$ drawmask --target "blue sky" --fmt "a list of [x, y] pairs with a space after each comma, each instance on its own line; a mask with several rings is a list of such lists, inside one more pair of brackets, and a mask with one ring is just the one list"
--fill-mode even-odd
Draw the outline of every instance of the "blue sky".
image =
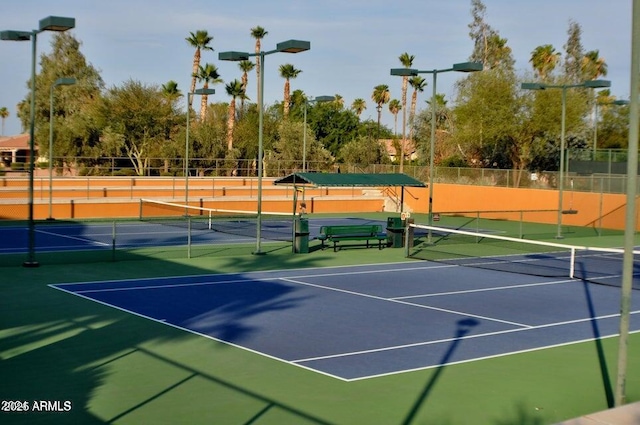
[[[263, 50], [272, 50], [278, 42], [295, 39], [311, 41], [311, 50], [298, 54], [276, 54], [267, 56], [265, 62], [265, 103], [271, 104], [282, 99], [284, 80], [279, 77], [278, 66], [289, 62], [303, 71], [292, 83], [292, 90], [301, 89], [309, 96], [340, 94], [348, 106], [356, 98], [366, 99], [367, 108], [361, 117], [376, 119], [375, 105], [370, 99], [374, 86], [387, 83], [393, 98], [400, 99], [401, 78], [388, 75], [390, 68], [401, 67], [397, 57], [405, 52], [415, 56], [414, 67], [422, 70], [449, 68], [453, 63], [467, 61], [473, 46], [467, 30], [471, 17], [471, 0], [246, 0], [242, 1], [166, 0], [55, 0], [23, 0], [3, 3], [0, 13], [0, 30], [30, 30], [37, 27], [39, 20], [50, 15], [76, 17], [76, 26], [72, 34], [83, 43], [81, 49], [88, 62], [98, 69], [107, 86], [119, 85], [130, 79], [160, 85], [174, 79], [185, 94], [189, 89], [193, 50], [184, 39], [193, 31], [205, 29], [213, 36], [213, 52], [204, 52], [202, 61], [215, 64], [226, 83], [241, 76], [236, 63], [218, 61], [218, 52], [230, 50], [253, 52], [254, 40], [250, 35], [250, 28], [261, 26], [269, 32], [263, 40]], [[608, 65], [612, 93], [619, 98], [628, 98], [630, 89], [631, 0], [482, 0], [487, 9], [485, 20], [506, 39], [513, 51], [518, 72], [531, 72], [530, 54], [538, 45], [551, 44], [562, 53], [571, 19], [582, 26], [582, 43], [585, 50], [598, 50]], [[5, 122], [4, 135], [19, 134], [20, 126], [14, 106], [27, 95], [26, 85], [30, 74], [31, 52], [30, 43], [2, 41], [0, 45], [0, 105], [9, 108], [10, 116]], [[438, 74], [437, 91], [452, 101], [455, 95], [454, 84], [459, 75], [455, 73]], [[38, 35], [38, 56], [50, 51], [51, 32]], [[425, 75], [429, 84], [419, 99], [419, 109], [425, 108], [431, 92], [431, 76]], [[229, 101], [223, 85], [217, 85], [213, 101]], [[385, 107], [382, 120], [393, 129], [392, 116]], [[247, 94], [255, 102], [255, 73]]]

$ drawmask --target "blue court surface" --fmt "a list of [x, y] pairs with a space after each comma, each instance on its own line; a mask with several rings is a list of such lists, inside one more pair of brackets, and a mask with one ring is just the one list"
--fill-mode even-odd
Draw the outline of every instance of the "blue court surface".
[[[567, 278], [545, 278], [424, 261], [413, 261], [402, 263], [174, 277], [62, 284], [52, 285], [54, 288], [186, 331], [219, 341], [342, 380], [350, 381], [481, 359], [614, 336], [619, 332], [620, 289]], [[632, 305], [631, 332], [640, 332], [640, 299], [636, 296]]]
[[[133, 221], [127, 222], [81, 223], [75, 222], [37, 223], [35, 227], [35, 247], [38, 252], [49, 252], [125, 248], [137, 248], [167, 246], [178, 246], [190, 244], [235, 244], [256, 242], [256, 219], [240, 219], [235, 221], [227, 221], [225, 225], [218, 229], [210, 229], [201, 221], [195, 220], [189, 234], [186, 221], [160, 222], [151, 222]], [[28, 228], [24, 226], [5, 226], [0, 228], [0, 254], [28, 252]], [[291, 219], [271, 220], [267, 219], [262, 222], [262, 240], [291, 241], [293, 228]], [[374, 220], [359, 218], [323, 218], [309, 220], [310, 239], [315, 239], [322, 225], [361, 224], [381, 224], [384, 231], [386, 223]]]

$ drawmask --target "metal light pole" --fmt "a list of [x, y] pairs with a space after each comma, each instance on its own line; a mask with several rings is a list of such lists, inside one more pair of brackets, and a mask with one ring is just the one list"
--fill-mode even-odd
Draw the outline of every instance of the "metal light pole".
[[313, 103], [322, 102], [329, 102], [335, 100], [335, 96], [317, 96], [319, 97], [312, 98], [308, 100], [305, 99], [304, 112], [304, 118], [303, 141], [303, 164], [302, 171], [306, 172], [307, 169], [306, 164], [306, 146], [307, 124], [307, 107]]
[[62, 32], [75, 27], [75, 18], [50, 16], [39, 21], [39, 26], [37, 30], [27, 31], [20, 31], [10, 30], [0, 31], [0, 40], [17, 41], [24, 41], [31, 40], [32, 49], [31, 66], [30, 126], [30, 153], [29, 176], [28, 241], [28, 255], [27, 260], [22, 265], [26, 267], [38, 267], [39, 263], [35, 259], [35, 234], [34, 211], [34, 173], [35, 153], [34, 155], [35, 143], [34, 137], [35, 129], [35, 94], [37, 34], [44, 31], [55, 31]]
[[[189, 196], [189, 165], [188, 167], [189, 155], [190, 140], [189, 138], [191, 99], [193, 95], [210, 95], [215, 94], [215, 89], [197, 89], [193, 92], [189, 92], [187, 95], [187, 104], [186, 127], [185, 156], [184, 164], [185, 182], [185, 206], [188, 206]], [[188, 211], [186, 209], [184, 214], [188, 215]]]
[[53, 101], [54, 87], [61, 85], [72, 85], [76, 83], [76, 78], [62, 78], [58, 78], [51, 86], [50, 91], [50, 114], [49, 149], [49, 213], [48, 220], [54, 220], [52, 213], [52, 196], [53, 184], [52, 180], [53, 170], [53, 128], [54, 130], [53, 121], [54, 116], [53, 113], [53, 108], [54, 104]]
[[634, 93], [630, 101], [630, 111], [628, 145], [627, 178], [626, 212], [625, 223], [622, 287], [621, 292], [619, 339], [617, 370], [617, 379], [614, 400], [616, 407], [626, 403], [626, 381], [632, 289], [634, 269], [634, 251], [636, 227], [636, 206], [638, 165], [639, 119], [640, 110], [639, 99], [637, 94], [640, 89], [640, 0], [634, 0], [632, 14], [632, 31], [630, 93]]
[[260, 86], [258, 103], [259, 115], [258, 157], [257, 218], [256, 229], [256, 249], [253, 254], [258, 255], [264, 254], [261, 250], [262, 194], [263, 160], [263, 126], [264, 104], [264, 64], [265, 56], [271, 54], [280, 52], [289, 53], [298, 53], [310, 49], [310, 42], [298, 40], [289, 40], [277, 44], [275, 50], [267, 51], [262, 51], [258, 53], [253, 53], [233, 51], [219, 52], [219, 60], [234, 61], [241, 61], [246, 60], [250, 57], [260, 56]]
[[[390, 74], [394, 76], [415, 76], [419, 74], [433, 74], [431, 105], [432, 112], [430, 144], [429, 179], [429, 193], [428, 216], [429, 227], [433, 225], [433, 195], [434, 169], [435, 136], [436, 132], [436, 92], [437, 74], [451, 71], [462, 72], [473, 72], [482, 71], [483, 67], [482, 63], [476, 62], [455, 63], [451, 68], [444, 69], [424, 70], [420, 70], [408, 68], [399, 68], [391, 69]], [[427, 243], [432, 243], [432, 233], [429, 229]]]
[[562, 95], [561, 133], [560, 160], [558, 178], [558, 207], [557, 230], [556, 239], [563, 239], [562, 230], [563, 200], [564, 177], [565, 157], [565, 132], [566, 110], [566, 95], [567, 89], [580, 87], [585, 88], [603, 88], [610, 87], [611, 83], [607, 80], [589, 80], [579, 84], [552, 85], [541, 83], [521, 83], [521, 89], [529, 90], [562, 89]]

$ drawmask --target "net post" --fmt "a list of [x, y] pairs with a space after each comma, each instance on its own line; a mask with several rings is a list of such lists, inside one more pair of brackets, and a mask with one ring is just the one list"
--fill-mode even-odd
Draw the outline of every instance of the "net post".
[[116, 256], [116, 222], [114, 219], [112, 227], [112, 261], [115, 262]]
[[139, 220], [142, 220], [143, 215], [143, 201], [145, 201], [141, 198], [139, 202]]
[[571, 250], [570, 269], [570, 278], [573, 279], [575, 274], [574, 275], [575, 269], [575, 256], [576, 248], [572, 246]]
[[212, 230], [212, 221], [213, 211], [209, 210], [208, 213], [208, 230]]
[[187, 227], [187, 258], [190, 259], [191, 257], [191, 216], [188, 216], [187, 219], [188, 226]]

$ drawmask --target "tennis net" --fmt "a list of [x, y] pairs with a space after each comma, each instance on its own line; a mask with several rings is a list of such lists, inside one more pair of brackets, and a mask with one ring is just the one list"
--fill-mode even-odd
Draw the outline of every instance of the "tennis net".
[[[431, 242], [429, 243], [421, 237], [416, 239], [414, 247], [409, 248], [408, 257], [446, 263], [456, 265], [545, 277], [578, 279], [600, 284], [618, 287], [622, 285], [623, 259], [624, 249], [618, 248], [593, 247], [511, 237], [492, 232], [469, 231], [452, 228], [414, 224], [410, 224], [412, 230], [418, 234], [425, 235], [431, 233]], [[634, 272], [632, 285], [633, 289], [640, 289], [640, 263], [636, 258], [640, 251], [634, 249]]]
[[[256, 237], [258, 213], [254, 211], [209, 208], [145, 199], [140, 199], [139, 219], [143, 221], [175, 226], [185, 227], [190, 224], [191, 228], [195, 230], [206, 230], [247, 237]], [[261, 212], [261, 236], [266, 239], [291, 242], [293, 238], [293, 220], [296, 216], [292, 213]]]

